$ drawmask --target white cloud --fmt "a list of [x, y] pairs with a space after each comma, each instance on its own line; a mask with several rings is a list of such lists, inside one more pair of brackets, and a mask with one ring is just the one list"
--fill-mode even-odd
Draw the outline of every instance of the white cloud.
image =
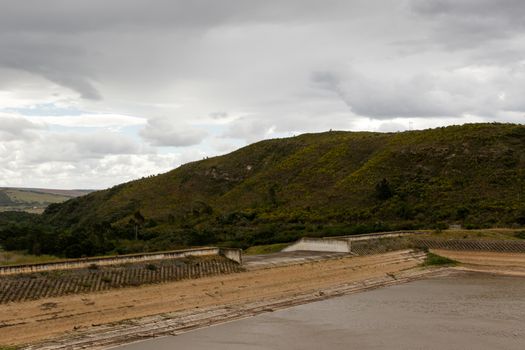
[[144, 118], [115, 114], [81, 114], [83, 115], [71, 116], [40, 116], [31, 118], [32, 120], [58, 126], [70, 127], [111, 128], [120, 127], [118, 128], [133, 126], [142, 126], [148, 121]]
[[[489, 117], [497, 115], [498, 111], [509, 110], [524, 110], [525, 105], [519, 97], [524, 92], [525, 72], [522, 66], [507, 67], [471, 65], [447, 70], [441, 70], [411, 74], [404, 72], [392, 74], [387, 78], [367, 77], [353, 69], [341, 72], [320, 72], [314, 73], [312, 79], [320, 88], [331, 92], [345, 102], [355, 114], [376, 119], [387, 120], [399, 117], [421, 118], [438, 117], [457, 117], [467, 115], [476, 115], [484, 117]], [[505, 98], [501, 99], [502, 93]]]
[[177, 123], [168, 119], [152, 119], [154, 120], [149, 120], [145, 128], [141, 130], [140, 134], [142, 137], [153, 145], [158, 146], [169, 146], [178, 147], [195, 145], [201, 143], [202, 141], [207, 135], [205, 131], [189, 126], [184, 123]]
[[171, 168], [183, 162], [223, 152], [256, 140], [331, 129], [354, 130], [395, 130], [402, 127], [420, 128], [475, 121], [524, 121], [525, 47], [524, 3], [520, 0], [413, 0], [395, 1], [369, 0], [211, 1], [158, 0], [153, 7], [147, 0], [75, 1], [49, 0], [44, 7], [36, 0], [3, 1], [0, 20], [0, 181], [33, 186], [37, 183], [66, 187], [105, 186]]
[[37, 137], [36, 131], [43, 128], [43, 126], [32, 122], [22, 117], [0, 114], [0, 141], [11, 141], [21, 139], [33, 139]]

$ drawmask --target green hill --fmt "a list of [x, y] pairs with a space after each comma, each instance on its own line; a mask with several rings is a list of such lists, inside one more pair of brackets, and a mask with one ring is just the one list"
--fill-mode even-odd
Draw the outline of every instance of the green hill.
[[396, 133], [350, 132], [334, 131], [258, 142], [226, 155], [186, 164], [165, 174], [141, 179], [49, 206], [41, 219], [47, 224], [65, 230], [68, 237], [82, 237], [105, 247], [94, 249], [99, 252], [112, 248], [123, 252], [203, 244], [222, 244], [242, 246], [290, 241], [303, 235], [320, 236], [393, 229], [444, 227], [449, 224], [459, 224], [469, 227], [525, 225], [525, 126], [509, 124], [470, 124], [427, 130]]
[[21, 188], [5, 187], [0, 189], [0, 211], [25, 211], [35, 213], [42, 213], [49, 204], [63, 202], [69, 199], [92, 192], [88, 190], [56, 190], [48, 189], [26, 188]]

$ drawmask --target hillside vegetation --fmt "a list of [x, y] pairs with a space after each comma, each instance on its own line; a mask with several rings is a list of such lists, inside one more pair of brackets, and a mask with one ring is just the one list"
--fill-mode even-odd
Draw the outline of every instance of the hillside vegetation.
[[226, 155], [186, 164], [163, 175], [141, 179], [49, 206], [41, 219], [44, 224], [67, 232], [67, 237], [83, 237], [100, 245], [92, 253], [113, 249], [129, 251], [216, 243], [244, 247], [251, 245], [286, 242], [304, 235], [321, 236], [395, 229], [422, 228], [443, 228], [450, 224], [460, 224], [465, 227], [518, 226], [525, 225], [525, 126], [509, 124], [469, 124], [428, 130], [396, 133], [350, 132], [334, 131], [258, 142]]

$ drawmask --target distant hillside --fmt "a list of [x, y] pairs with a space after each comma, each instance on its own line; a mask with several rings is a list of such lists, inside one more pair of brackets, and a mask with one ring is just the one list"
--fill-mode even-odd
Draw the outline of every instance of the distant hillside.
[[18, 211], [25, 211], [35, 213], [41, 213], [49, 204], [62, 202], [92, 192], [88, 190], [56, 190], [52, 189], [24, 188], [0, 187], [0, 211], [9, 211], [13, 210]]
[[[333, 225], [355, 226], [366, 225], [397, 227], [429, 227], [454, 223], [470, 226], [525, 225], [525, 126], [508, 124], [469, 124], [427, 130], [396, 133], [350, 132], [334, 131], [258, 142], [226, 155], [186, 164], [168, 173], [127, 183], [51, 206], [44, 213], [49, 222], [75, 228], [102, 224], [127, 231], [138, 225], [145, 238], [197, 229], [212, 240], [236, 241], [236, 237], [273, 224], [295, 226], [304, 233], [322, 231]], [[278, 226], [257, 234], [274, 236], [284, 229]]]

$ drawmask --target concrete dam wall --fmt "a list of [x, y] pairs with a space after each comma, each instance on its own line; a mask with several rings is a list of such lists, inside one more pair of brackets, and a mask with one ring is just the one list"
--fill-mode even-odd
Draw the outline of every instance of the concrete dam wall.
[[351, 253], [351, 244], [349, 241], [342, 239], [318, 238], [301, 238], [300, 240], [282, 250], [283, 252], [300, 251], [315, 251], [330, 252]]

